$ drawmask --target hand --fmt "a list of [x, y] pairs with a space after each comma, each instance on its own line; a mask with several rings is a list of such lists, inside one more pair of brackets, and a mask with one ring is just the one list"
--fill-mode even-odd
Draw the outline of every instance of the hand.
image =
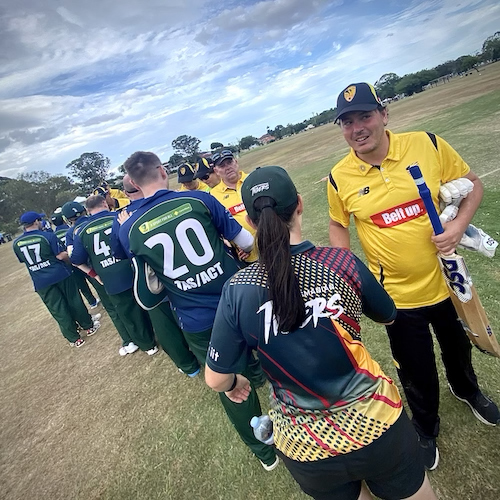
[[96, 275], [94, 278], [100, 285], [104, 286], [104, 285], [100, 277], [98, 276], [100, 275]]
[[118, 214], [117, 218], [120, 225], [121, 225], [129, 218], [131, 214], [129, 214], [125, 209], [121, 211]]
[[249, 395], [251, 391], [250, 381], [245, 377], [243, 375], [237, 374], [237, 382], [235, 388], [231, 391], [225, 392], [225, 395], [232, 401], [236, 403], [241, 403], [247, 400]]
[[239, 259], [242, 260], [242, 261], [247, 259], [250, 255], [250, 253], [243, 250], [239, 248], [238, 247], [237, 254]]
[[455, 252], [457, 246], [462, 238], [464, 231], [455, 219], [443, 225], [444, 232], [438, 235], [434, 235], [430, 238], [435, 245], [439, 252], [445, 255], [449, 255]]

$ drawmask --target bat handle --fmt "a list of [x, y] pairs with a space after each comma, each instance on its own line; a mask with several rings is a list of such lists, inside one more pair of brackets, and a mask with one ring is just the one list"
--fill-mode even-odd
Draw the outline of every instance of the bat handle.
[[407, 167], [408, 170], [414, 180], [423, 201], [433, 228], [434, 233], [437, 235], [443, 233], [444, 231], [435, 206], [433, 202], [431, 192], [426, 184], [418, 164]]

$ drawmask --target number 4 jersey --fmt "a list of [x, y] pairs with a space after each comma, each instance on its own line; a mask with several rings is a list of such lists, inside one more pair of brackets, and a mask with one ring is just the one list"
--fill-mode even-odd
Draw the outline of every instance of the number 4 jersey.
[[64, 247], [53, 232], [47, 232], [39, 230], [35, 230], [26, 232], [14, 241], [13, 248], [18, 260], [26, 265], [33, 281], [34, 287], [36, 291], [40, 290], [48, 286], [59, 282], [71, 275], [71, 269], [62, 261], [56, 258], [57, 255], [64, 251]]
[[116, 217], [116, 213], [107, 211], [103, 211], [89, 217], [85, 222], [76, 228], [74, 233], [73, 248], [71, 256], [71, 261], [76, 265], [85, 264], [90, 260], [92, 267], [100, 277], [104, 285], [106, 292], [110, 295], [115, 295], [131, 288], [133, 283], [133, 274], [129, 260], [121, 260], [112, 256], [110, 244], [111, 232], [113, 223]]
[[200, 332], [211, 328], [224, 283], [238, 270], [238, 265], [225, 249], [223, 238], [231, 241], [240, 233], [241, 227], [218, 201], [207, 193], [199, 192], [175, 192], [167, 190], [161, 190], [143, 202], [120, 228], [120, 240], [123, 247], [129, 251], [131, 257], [135, 255], [142, 257], [151, 267], [167, 289], [169, 298], [178, 316], [181, 328], [192, 333]]

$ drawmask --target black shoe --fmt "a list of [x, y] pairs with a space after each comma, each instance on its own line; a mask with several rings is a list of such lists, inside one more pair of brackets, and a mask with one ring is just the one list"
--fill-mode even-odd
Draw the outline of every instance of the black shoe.
[[421, 436], [418, 436], [420, 446], [423, 452], [424, 463], [426, 470], [432, 471], [436, 469], [439, 463], [439, 452], [436, 443], [436, 439], [428, 439]]
[[450, 392], [459, 400], [467, 404], [471, 409], [478, 420], [487, 425], [494, 426], [500, 424], [500, 412], [496, 404], [492, 400], [485, 396], [480, 391], [472, 398], [467, 399], [460, 397], [455, 393], [450, 384], [449, 386]]

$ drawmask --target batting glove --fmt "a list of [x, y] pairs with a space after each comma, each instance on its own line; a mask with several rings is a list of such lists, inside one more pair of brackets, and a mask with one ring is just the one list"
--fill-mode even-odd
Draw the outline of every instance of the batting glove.
[[458, 246], [467, 250], [476, 251], [490, 258], [492, 258], [495, 254], [496, 249], [499, 243], [482, 230], [483, 229], [478, 228], [471, 224], [469, 224]]
[[451, 205], [459, 206], [461, 202], [473, 189], [474, 185], [468, 178], [459, 178], [443, 184], [440, 188], [439, 194], [440, 206], [442, 210], [448, 205], [453, 204]]

